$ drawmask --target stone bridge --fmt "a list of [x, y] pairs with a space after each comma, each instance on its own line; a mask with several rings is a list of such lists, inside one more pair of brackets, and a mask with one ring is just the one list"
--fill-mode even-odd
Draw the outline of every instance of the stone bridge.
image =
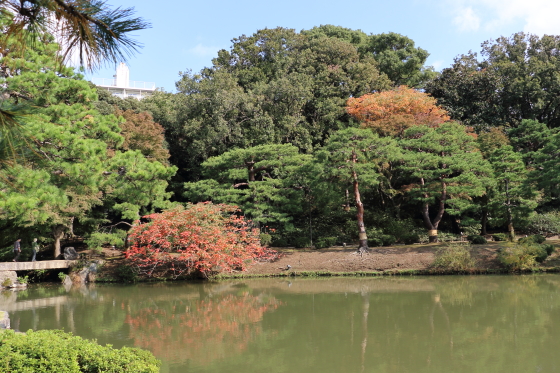
[[46, 261], [26, 262], [0, 262], [0, 271], [17, 271], [36, 270], [59, 269], [69, 268], [77, 262], [77, 260], [50, 260]]

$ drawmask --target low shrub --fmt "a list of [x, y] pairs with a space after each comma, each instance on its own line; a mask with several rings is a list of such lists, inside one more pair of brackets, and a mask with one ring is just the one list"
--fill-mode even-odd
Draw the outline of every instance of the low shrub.
[[497, 233], [492, 236], [495, 242], [496, 241], [508, 241], [509, 239], [509, 234], [505, 233]]
[[542, 263], [555, 251], [555, 247], [551, 244], [544, 243], [545, 239], [542, 235], [532, 235], [534, 236], [525, 237], [519, 240], [515, 246], [511, 247], [502, 248], [499, 253], [499, 260], [508, 268], [514, 271], [519, 270], [533, 270], [537, 265], [537, 263]]
[[385, 234], [380, 236], [382, 243], [383, 246], [392, 246], [396, 241], [396, 237], [392, 235]]
[[555, 247], [551, 244], [541, 244], [541, 245], [546, 252], [547, 252], [548, 256], [553, 255], [551, 254], [555, 251]]
[[542, 263], [546, 260], [549, 255], [545, 248], [544, 249], [543, 245], [535, 245], [533, 251], [535, 255], [535, 259], [537, 263]]
[[420, 234], [419, 237], [419, 241], [422, 245], [423, 244], [429, 243], [429, 238], [428, 234]]
[[[414, 221], [411, 219], [396, 219], [388, 215], [384, 215], [382, 220], [378, 224], [383, 227], [382, 232], [385, 234], [391, 235], [395, 237], [398, 242], [404, 242], [404, 239], [412, 232], [416, 231], [418, 228]], [[371, 236], [377, 236], [377, 234]]]
[[120, 265], [117, 269], [116, 273], [120, 281], [130, 283], [134, 283], [138, 281], [139, 281], [139, 279], [138, 272], [132, 267], [125, 265]]
[[411, 233], [402, 237], [402, 241], [407, 245], [409, 245], [420, 242], [420, 237], [419, 235], [415, 233]]
[[459, 241], [459, 238], [455, 235], [451, 233], [443, 232], [439, 232], [438, 237], [438, 241], [441, 242], [448, 242]]
[[29, 282], [29, 276], [24, 276], [22, 277], [18, 276], [17, 279], [18, 283], [23, 284], [28, 284]]
[[296, 237], [293, 241], [293, 243], [294, 247], [299, 248], [306, 248], [310, 246], [310, 241], [309, 237]]
[[288, 247], [289, 245], [288, 241], [284, 238], [280, 238], [271, 242], [271, 246], [274, 247]]
[[108, 245], [111, 246], [122, 247], [124, 246], [127, 234], [127, 231], [118, 229], [116, 229], [111, 232], [94, 232], [86, 239], [84, 241], [88, 246], [88, 248], [98, 250], [96, 251], [101, 251], [103, 247]]
[[467, 240], [472, 244], [486, 244], [487, 242], [486, 238], [482, 236], [478, 235], [469, 235], [468, 237], [467, 235]]
[[524, 244], [541, 244], [545, 242], [546, 240], [546, 238], [544, 236], [540, 235], [532, 235], [530, 236], [524, 237], [519, 239], [518, 242]]
[[465, 235], [469, 236], [470, 235], [479, 235], [481, 231], [482, 227], [483, 226], [479, 223], [472, 223], [474, 224], [467, 225], [462, 227], [462, 231]]
[[260, 233], [259, 238], [260, 238], [260, 242], [262, 246], [270, 246], [270, 245], [272, 241], [272, 237], [270, 234], [266, 233]]
[[534, 235], [530, 236], [535, 243], [540, 244], [544, 243], [546, 240], [547, 239], [543, 236], [538, 234], [536, 235]]
[[316, 249], [319, 249], [328, 248], [336, 245], [337, 241], [337, 237], [323, 237], [319, 239], [314, 243]]
[[206, 278], [224, 272], [243, 270], [254, 260], [261, 259], [268, 256], [269, 251], [262, 247], [260, 243], [258, 230], [254, 228], [252, 222], [238, 214], [239, 210], [234, 206], [206, 202], [195, 204], [179, 205], [165, 211], [148, 215], [142, 218], [147, 222], [136, 225], [130, 230], [129, 239], [130, 245], [125, 252], [126, 264], [135, 268], [140, 276], [156, 278], [175, 278], [187, 276]]
[[442, 247], [436, 251], [434, 262], [432, 266], [433, 268], [464, 272], [470, 270], [475, 266], [475, 262], [470, 253], [470, 246], [467, 244], [449, 244], [446, 246]]
[[14, 373], [41, 372], [64, 372], [71, 373], [92, 372], [155, 373], [159, 372], [159, 362], [150, 352], [134, 348], [124, 347], [120, 349], [114, 349], [111, 345], [103, 346], [59, 330], [29, 331], [25, 333], [16, 333], [11, 330], [5, 330], [0, 333], [0, 365], [3, 371]]
[[545, 236], [552, 236], [560, 233], [560, 212], [556, 211], [540, 214], [536, 213], [529, 217], [527, 225], [525, 229], [528, 233], [539, 234]]
[[546, 258], [546, 250], [539, 245], [535, 244], [527, 244], [519, 243], [513, 246], [500, 249], [498, 257], [500, 262], [507, 268], [512, 271], [532, 270], [536, 268], [538, 263], [544, 261]]
[[383, 242], [381, 238], [379, 237], [372, 237], [368, 239], [368, 246], [371, 247], [378, 247], [383, 246]]

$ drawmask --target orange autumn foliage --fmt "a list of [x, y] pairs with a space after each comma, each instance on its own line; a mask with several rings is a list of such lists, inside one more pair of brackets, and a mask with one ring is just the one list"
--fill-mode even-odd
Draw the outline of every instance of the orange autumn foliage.
[[245, 269], [253, 260], [265, 258], [272, 253], [261, 246], [258, 229], [253, 228], [250, 221], [239, 215], [239, 210], [234, 206], [205, 202], [196, 204], [188, 204], [184, 207], [179, 206], [163, 212], [144, 216], [148, 222], [135, 225], [129, 233], [130, 247], [124, 252], [127, 263], [141, 275], [148, 277], [169, 277], [174, 278], [193, 274], [205, 277], [224, 271], [229, 272]]
[[435, 99], [427, 94], [405, 86], [401, 86], [393, 90], [364, 95], [357, 98], [350, 98], [347, 102], [346, 110], [353, 117], [360, 121], [365, 128], [370, 128], [375, 132], [383, 136], [401, 136], [404, 131], [408, 128], [415, 125], [426, 125], [431, 127], [435, 127], [450, 120], [447, 111], [437, 106]]

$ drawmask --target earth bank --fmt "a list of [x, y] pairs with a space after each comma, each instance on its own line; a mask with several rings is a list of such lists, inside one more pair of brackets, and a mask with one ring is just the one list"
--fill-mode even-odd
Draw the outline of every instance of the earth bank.
[[[271, 248], [279, 253], [274, 261], [255, 262], [242, 272], [224, 273], [219, 277], [250, 277], [300, 275], [343, 275], [376, 273], [387, 274], [417, 274], [442, 273], [431, 268], [437, 249], [447, 244], [443, 243], [434, 243], [430, 244], [398, 245], [387, 247], [370, 248], [370, 252], [360, 255], [357, 251], [357, 246], [333, 247], [319, 250], [315, 249]], [[471, 255], [475, 258], [476, 264], [473, 273], [494, 273], [504, 271], [497, 257], [499, 248], [508, 244], [504, 242], [490, 242], [482, 245], [470, 245]], [[120, 273], [124, 264], [122, 252], [109, 248], [101, 253], [89, 252], [93, 256], [101, 256], [105, 259], [105, 263], [97, 277], [97, 281], [121, 281], [125, 280]], [[558, 249], [538, 267], [544, 271], [560, 271], [560, 254]], [[555, 239], [546, 241], [554, 245], [556, 249], [560, 248], [560, 240]]]

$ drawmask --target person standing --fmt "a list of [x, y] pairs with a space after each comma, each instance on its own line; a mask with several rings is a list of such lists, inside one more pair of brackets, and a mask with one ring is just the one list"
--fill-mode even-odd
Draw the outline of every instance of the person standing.
[[13, 261], [16, 262], [17, 262], [21, 253], [21, 248], [20, 241], [21, 243], [21, 238], [20, 238], [16, 240], [14, 244], [14, 257]]
[[32, 257], [31, 261], [34, 262], [36, 261], [36, 255], [39, 250], [39, 245], [37, 241], [37, 238], [34, 238], [32, 244]]

